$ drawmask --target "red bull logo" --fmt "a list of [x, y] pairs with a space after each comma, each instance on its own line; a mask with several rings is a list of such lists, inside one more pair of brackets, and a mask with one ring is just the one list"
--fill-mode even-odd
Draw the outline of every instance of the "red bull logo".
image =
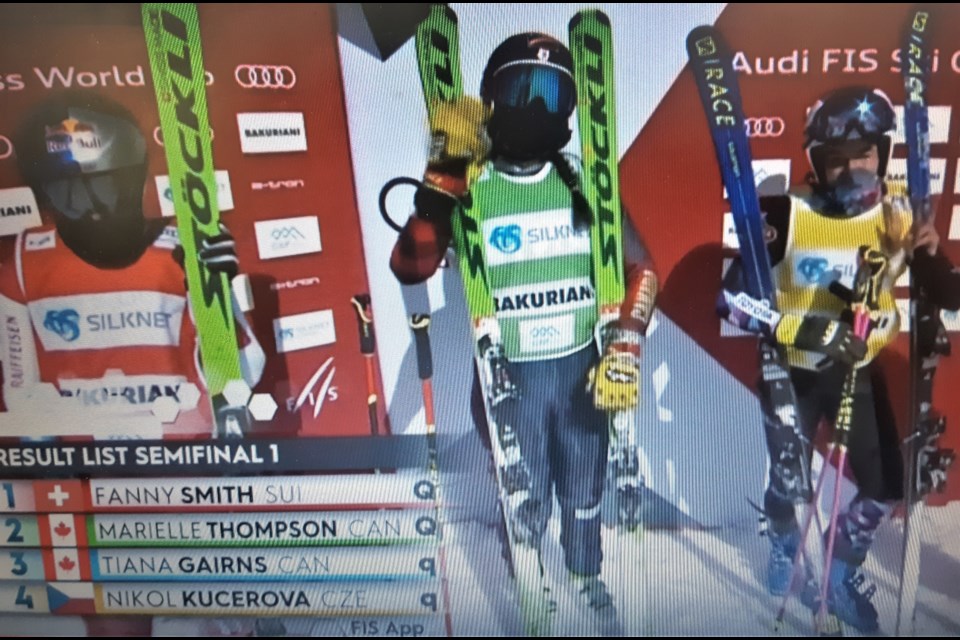
[[94, 126], [80, 121], [74, 118], [64, 119], [58, 126], [45, 126], [45, 140], [48, 153], [62, 153], [77, 149], [99, 149], [103, 144]]

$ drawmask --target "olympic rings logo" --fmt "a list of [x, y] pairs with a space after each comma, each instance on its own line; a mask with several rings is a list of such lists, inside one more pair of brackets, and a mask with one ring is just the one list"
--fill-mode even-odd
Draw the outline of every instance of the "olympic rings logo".
[[13, 153], [13, 145], [9, 138], [3, 135], [0, 135], [0, 160], [6, 159], [10, 157]]
[[530, 336], [533, 338], [550, 338], [559, 337], [560, 333], [559, 330], [554, 327], [535, 327], [530, 332]]
[[779, 137], [785, 132], [785, 123], [783, 119], [779, 117], [758, 117], [756, 118], [745, 118], [745, 124], [746, 132], [748, 137]]
[[242, 88], [249, 89], [292, 89], [295, 85], [297, 80], [296, 75], [292, 68], [286, 65], [262, 65], [240, 64], [235, 69], [235, 79]]

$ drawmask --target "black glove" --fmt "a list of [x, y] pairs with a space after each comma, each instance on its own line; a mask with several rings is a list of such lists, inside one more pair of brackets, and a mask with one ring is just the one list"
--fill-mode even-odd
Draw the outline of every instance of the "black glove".
[[239, 262], [236, 252], [235, 240], [225, 225], [221, 222], [219, 226], [220, 233], [214, 236], [202, 238], [198, 246], [198, 258], [212, 273], [225, 273], [230, 281], [239, 273]]
[[776, 337], [781, 344], [794, 346], [799, 349], [822, 353], [840, 363], [851, 366], [863, 359], [867, 353], [867, 344], [853, 333], [852, 327], [848, 323], [823, 317], [813, 316], [800, 317], [791, 315], [784, 315], [776, 328]]
[[[202, 235], [196, 236], [198, 258], [208, 270], [214, 273], [224, 273], [231, 281], [239, 272], [239, 262], [236, 252], [235, 240], [225, 225], [221, 222], [219, 226], [219, 233], [213, 236], [206, 237]], [[181, 245], [174, 249], [173, 256], [179, 265], [184, 269], [184, 251]]]

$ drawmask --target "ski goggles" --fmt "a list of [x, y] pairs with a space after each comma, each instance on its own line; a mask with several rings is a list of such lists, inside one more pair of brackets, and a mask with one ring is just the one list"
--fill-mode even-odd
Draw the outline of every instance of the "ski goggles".
[[812, 116], [806, 127], [807, 147], [814, 143], [842, 142], [853, 137], [870, 140], [874, 140], [895, 129], [895, 115], [887, 100], [871, 92], [853, 97], [838, 105], [832, 103], [828, 114], [822, 102], [817, 104], [814, 108]]
[[107, 213], [116, 211], [122, 194], [122, 187], [114, 173], [102, 173], [97, 175], [80, 175], [42, 183], [40, 187], [52, 207], [69, 219], [78, 220], [91, 212]]
[[576, 91], [574, 82], [568, 71], [561, 66], [548, 63], [533, 63], [526, 61], [518, 61], [499, 68], [494, 76], [493, 98], [496, 104], [515, 108], [522, 108], [531, 105], [536, 99], [541, 99], [549, 113], [567, 115], [573, 111], [576, 100]]
[[45, 150], [39, 171], [40, 176], [53, 180], [81, 174], [94, 174], [142, 164], [146, 161], [146, 147], [144, 139], [139, 130], [130, 122], [110, 115], [78, 108], [70, 108], [66, 119], [54, 125], [46, 125], [44, 133], [44, 146]]

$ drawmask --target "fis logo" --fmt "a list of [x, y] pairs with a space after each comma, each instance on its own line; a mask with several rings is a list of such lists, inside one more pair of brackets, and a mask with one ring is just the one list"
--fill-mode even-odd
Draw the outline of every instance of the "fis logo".
[[43, 325], [46, 329], [55, 333], [68, 342], [74, 341], [80, 336], [79, 315], [77, 311], [73, 309], [65, 309], [61, 310], [49, 310], [44, 319]]
[[313, 407], [312, 413], [314, 418], [318, 417], [324, 403], [329, 398], [332, 402], [338, 399], [338, 389], [332, 385], [336, 370], [336, 366], [332, 366], [334, 358], [330, 356], [316, 371], [304, 387], [302, 391], [295, 401], [291, 398], [287, 402], [288, 410], [294, 414], [307, 404]]
[[511, 254], [517, 252], [521, 247], [521, 229], [519, 225], [497, 226], [492, 231], [489, 240], [491, 245], [499, 251], [506, 254]]

